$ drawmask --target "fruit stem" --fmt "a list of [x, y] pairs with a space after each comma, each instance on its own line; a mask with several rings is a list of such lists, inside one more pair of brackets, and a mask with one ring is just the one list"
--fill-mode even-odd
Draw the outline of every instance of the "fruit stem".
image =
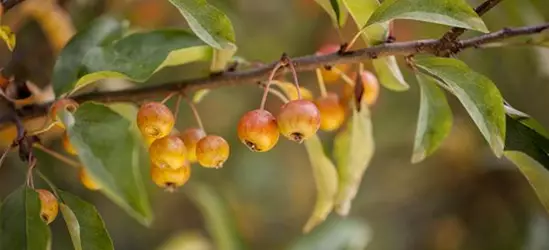
[[356, 42], [360, 36], [361, 36], [364, 31], [364, 29], [361, 29], [357, 31], [357, 32], [346, 46], [340, 51], [345, 52], [349, 51]]
[[348, 84], [352, 87], [354, 86], [354, 81], [346, 74], [342, 71], [340, 70], [336, 67], [331, 67], [331, 69], [330, 70], [340, 75], [341, 78]]
[[45, 176], [41, 171], [37, 170], [36, 171], [36, 172], [41, 178], [50, 188], [53, 192], [56, 197], [60, 200], [62, 200], [58, 193], [57, 192], [57, 188], [50, 179]]
[[175, 95], [177, 94], [177, 92], [173, 92], [171, 93], [164, 98], [161, 102], [163, 104], [164, 104]]
[[34, 189], [34, 182], [32, 172], [37, 162], [36, 158], [31, 155], [33, 154], [29, 155], [29, 164], [26, 176], [26, 180], [27, 186], [28, 186], [33, 189]]
[[277, 70], [283, 65], [281, 61], [278, 61], [274, 66], [272, 72], [271, 70], [271, 74], [269, 76], [267, 84], [266, 84], [265, 88], [261, 102], [260, 107], [261, 110], [265, 110], [264, 109], [266, 103], [267, 97], [272, 81]]
[[271, 88], [268, 90], [270, 94], [272, 94], [277, 97], [284, 103], [288, 103], [290, 101], [283, 93], [276, 89]]
[[13, 145], [10, 145], [4, 152], [1, 157], [0, 160], [0, 169], [3, 165], [3, 163], [9, 152], [13, 149]]
[[320, 67], [316, 69], [316, 74], [318, 82], [320, 92], [322, 97], [323, 97], [327, 96], [327, 92], [325, 83], [322, 75]]
[[298, 100], [300, 100], [302, 99], [301, 94], [301, 92], [297, 75], [297, 72], [294, 65], [293, 61], [289, 57], [284, 54], [282, 60], [284, 60], [286, 63], [290, 68], [292, 72], [294, 83], [296, 86], [298, 98]]
[[203, 124], [195, 105], [194, 104], [187, 96], [185, 96], [185, 100], [186, 100], [191, 110], [192, 111], [195, 118], [197, 124], [201, 130], [205, 132]]
[[47, 127], [46, 127], [36, 131], [34, 131], [30, 133], [29, 132], [29, 136], [34, 136], [44, 133], [48, 131], [58, 124], [60, 122], [56, 121], [51, 122]]
[[33, 146], [38, 149], [63, 162], [68, 165], [79, 169], [80, 165], [77, 161], [72, 160], [65, 156], [59, 153], [47, 148], [40, 144], [34, 144]]
[[179, 111], [180, 111], [180, 106], [182, 98], [182, 94], [179, 94], [176, 101], [175, 106], [174, 114], [175, 122], [177, 123]]

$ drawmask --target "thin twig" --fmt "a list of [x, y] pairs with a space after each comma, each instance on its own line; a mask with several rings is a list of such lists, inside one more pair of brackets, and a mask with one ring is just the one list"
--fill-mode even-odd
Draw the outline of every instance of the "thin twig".
[[295, 86], [296, 86], [297, 95], [297, 99], [300, 100], [302, 99], [300, 86], [299, 83], [296, 69], [295, 68], [293, 62], [290, 57], [284, 55], [283, 58], [283, 60], [285, 60], [289, 66], [291, 70]]
[[160, 102], [163, 104], [164, 104], [176, 94], [177, 94], [177, 92], [173, 92], [169, 94]]
[[186, 100], [192, 112], [197, 124], [202, 131], [205, 131], [203, 124], [197, 109], [193, 102], [186, 96], [185, 95], [185, 100]]
[[[444, 43], [450, 43], [455, 40], [464, 33], [466, 29], [462, 28], [454, 27], [449, 31], [443, 35], [443, 36], [440, 40]], [[502, 0], [487, 0], [484, 2], [476, 8], [475, 7], [475, 12], [480, 16], [484, 15], [487, 12], [494, 7], [499, 4]]]
[[[438, 54], [440, 49], [445, 50], [454, 49], [457, 45], [460, 49], [454, 53], [471, 48], [478, 48], [482, 45], [514, 37], [539, 33], [549, 28], [549, 22], [545, 24], [515, 28], [510, 28], [468, 39], [458, 41], [454, 44], [447, 44], [440, 47], [443, 43], [437, 39], [432, 39], [390, 43], [370, 47], [344, 53], [335, 53], [324, 55], [310, 55], [291, 59], [293, 60], [296, 71], [310, 71], [325, 65], [347, 64], [360, 62], [379, 57], [399, 55], [406, 56], [416, 54]], [[209, 89], [217, 87], [255, 83], [263, 80], [268, 76], [274, 78], [273, 68], [281, 63], [277, 62], [248, 70], [232, 72], [226, 72], [219, 76], [201, 78], [140, 88], [114, 91], [88, 93], [74, 96], [74, 100], [81, 103], [87, 101], [110, 102], [132, 102], [164, 96], [173, 92], [190, 91], [201, 89]], [[18, 111], [22, 118], [30, 118], [46, 114], [51, 103], [40, 105], [33, 105]]]
[[76, 168], [80, 168], [81, 166], [81, 164], [76, 161], [72, 160], [65, 156], [53, 150], [49, 149], [44, 146], [40, 144], [36, 143], [36, 144], [32, 145], [36, 148], [44, 152], [61, 161], [68, 165]]
[[282, 67], [282, 63], [280, 60], [276, 62], [274, 66], [273, 66], [269, 76], [268, 81], [265, 87], [260, 106], [260, 109], [263, 110], [265, 106], [267, 98], [268, 91], [275, 75], [279, 68]]
[[182, 98], [182, 94], [179, 94], [176, 101], [174, 114], [175, 120], [176, 122], [178, 119], [179, 112], [180, 110], [180, 106]]
[[6, 149], [2, 155], [0, 159], [0, 168], [2, 167], [5, 160], [5, 159], [9, 153], [13, 148], [14, 145], [11, 145], [7, 148]]
[[316, 71], [317, 80], [320, 92], [322, 97], [328, 96], [327, 95], [327, 91], [326, 87], [321, 71], [321, 69], [317, 68]]
[[278, 98], [284, 103], [288, 103], [290, 101], [283, 93], [276, 89], [271, 88], [268, 90], [270, 94], [272, 94]]

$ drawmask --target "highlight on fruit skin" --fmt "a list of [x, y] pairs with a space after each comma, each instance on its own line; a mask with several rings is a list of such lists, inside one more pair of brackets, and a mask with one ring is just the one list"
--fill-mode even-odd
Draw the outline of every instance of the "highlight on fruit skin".
[[[369, 106], [374, 105], [377, 101], [379, 95], [380, 89], [380, 85], [378, 80], [376, 76], [371, 72], [367, 70], [360, 71], [361, 80], [364, 90], [362, 95], [361, 102], [364, 101]], [[342, 101], [346, 104], [353, 99], [355, 94], [354, 91], [354, 87], [348, 84], [343, 85], [343, 96]], [[357, 81], [357, 73], [353, 77], [355, 84]]]
[[99, 184], [92, 180], [86, 169], [83, 167], [81, 167], [79, 173], [79, 178], [81, 183], [88, 189], [94, 191], [99, 190], [100, 188]]
[[62, 136], [62, 141], [64, 150], [68, 153], [72, 155], [76, 155], [78, 154], [76, 149], [72, 144], [69, 139], [68, 135], [69, 134], [65, 131]]
[[196, 152], [198, 163], [202, 166], [208, 168], [221, 168], [228, 158], [230, 154], [230, 149], [229, 145], [225, 139], [219, 136], [215, 135], [208, 135], [200, 140], [197, 144]]
[[277, 143], [279, 139], [279, 132], [276, 119], [269, 111], [258, 109], [247, 112], [247, 113], [242, 116], [238, 123], [237, 130], [238, 136], [241, 142], [247, 146], [251, 151], [258, 152], [265, 152], [271, 150]]
[[205, 137], [206, 133], [202, 129], [198, 128], [188, 128], [179, 135], [179, 137], [183, 142], [187, 150], [187, 158], [189, 162], [193, 163], [197, 162], [196, 151], [196, 146], [199, 140]]
[[177, 169], [166, 168], [162, 168], [155, 165], [151, 163], [150, 175], [153, 182], [158, 186], [166, 190], [166, 191], [173, 192], [177, 188], [183, 185], [189, 180], [191, 172], [191, 168], [189, 163], [186, 164]]
[[321, 96], [315, 100], [315, 104], [320, 112], [320, 129], [326, 131], [332, 131], [338, 129], [342, 125], [345, 120], [345, 115], [346, 111], [340, 100], [338, 95], [332, 92], [328, 92], [326, 96]]
[[[324, 82], [329, 83], [333, 83], [340, 79], [340, 75], [337, 73], [322, 66], [321, 70], [322, 76], [324, 80]], [[336, 44], [325, 44], [319, 48], [315, 54], [318, 55], [323, 55], [335, 53], [339, 51], [340, 49], [340, 45]], [[333, 65], [329, 67], [335, 67], [340, 70], [340, 71], [345, 72], [349, 71], [350, 67], [350, 65], [346, 64], [336, 64], [338, 65]]]
[[40, 200], [41, 208], [40, 212], [40, 216], [45, 223], [49, 224], [54, 221], [58, 213], [59, 207], [57, 199], [50, 191], [43, 189], [35, 189], [38, 194]]
[[58, 112], [64, 109], [68, 110], [69, 112], [74, 113], [80, 105], [75, 101], [71, 99], [63, 98], [65, 99], [60, 99], [54, 102], [51, 106], [48, 113], [49, 118], [54, 122], [56, 122], [56, 126], [57, 125], [62, 128], [65, 128], [64, 124], [61, 122], [58, 116]]
[[149, 148], [149, 156], [152, 163], [157, 166], [161, 168], [168, 168], [177, 169], [184, 165], [186, 165], [188, 160], [187, 157], [187, 151], [183, 141], [179, 137], [175, 135], [170, 135], [161, 138], [154, 141]]
[[313, 102], [306, 100], [295, 100], [287, 103], [282, 106], [277, 117], [277, 122], [280, 133], [287, 138], [296, 142], [301, 143], [316, 133], [320, 126], [320, 112]]
[[161, 103], [157, 102], [149, 102], [142, 105], [139, 110], [137, 114], [137, 125], [143, 135], [150, 138], [154, 138], [158, 139], [169, 135], [173, 128], [175, 123], [175, 119], [173, 114], [169, 108], [165, 105]]

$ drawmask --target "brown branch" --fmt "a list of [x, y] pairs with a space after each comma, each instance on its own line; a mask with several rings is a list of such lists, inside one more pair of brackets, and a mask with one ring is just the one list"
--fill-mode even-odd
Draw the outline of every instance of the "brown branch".
[[2, 6], [5, 13], [7, 11], [19, 4], [25, 1], [26, 0], [1, 0], [0, 3]]
[[[297, 71], [310, 71], [327, 65], [356, 63], [380, 57], [399, 55], [408, 56], [418, 54], [440, 54], [441, 49], [446, 51], [451, 50], [454, 54], [469, 48], [479, 48], [481, 45], [491, 43], [513, 37], [539, 33], [545, 30], [549, 30], [549, 22], [541, 25], [515, 28], [508, 28], [495, 32], [468, 39], [455, 41], [450, 44], [445, 44], [442, 40], [432, 39], [393, 43], [383, 44], [353, 51], [323, 55], [310, 55], [294, 58], [292, 60]], [[253, 69], [242, 71], [228, 72], [218, 75], [178, 82], [140, 88], [105, 92], [97, 92], [78, 95], [72, 98], [79, 102], [91, 101], [106, 102], [133, 102], [165, 96], [171, 93], [176, 92], [215, 88], [223, 86], [238, 85], [257, 82], [266, 79], [272, 70], [276, 63], [270, 63]], [[24, 118], [34, 117], [46, 114], [51, 103], [40, 105], [35, 105], [18, 110], [19, 115]]]
[[[484, 15], [487, 12], [494, 7], [499, 4], [502, 0], [487, 0], [484, 2], [476, 8], [475, 9], [476, 13], [480, 16]], [[449, 42], [454, 41], [465, 32], [464, 28], [453, 27], [449, 32], [445, 33], [441, 40], [448, 43]]]

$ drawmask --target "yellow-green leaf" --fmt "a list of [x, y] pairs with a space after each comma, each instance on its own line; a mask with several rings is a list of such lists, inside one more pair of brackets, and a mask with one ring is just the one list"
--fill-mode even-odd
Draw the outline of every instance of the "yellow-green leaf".
[[412, 158], [412, 162], [415, 163], [420, 162], [435, 151], [450, 132], [452, 125], [452, 115], [450, 107], [447, 102], [445, 94], [437, 85], [435, 79], [418, 73], [417, 77], [420, 88], [421, 97], [420, 104], [420, 108], [414, 146], [414, 152]]
[[353, 110], [346, 127], [336, 135], [334, 142], [334, 157], [336, 161], [339, 178], [339, 186], [335, 202], [335, 209], [337, 213], [343, 216], [347, 216], [351, 208], [352, 202], [356, 195], [360, 185], [363, 176], [373, 156], [375, 150], [375, 146], [371, 119], [367, 104], [363, 101], [359, 110], [353, 106]]
[[309, 232], [318, 225], [324, 221], [333, 209], [334, 205], [334, 199], [337, 192], [338, 183], [337, 172], [333, 163], [326, 155], [321, 142], [316, 134], [304, 142], [312, 168], [317, 192], [316, 200], [313, 211], [303, 228], [303, 232]]
[[505, 151], [504, 155], [515, 164], [526, 178], [534, 190], [540, 201], [548, 213], [549, 211], [549, 170], [537, 161], [531, 157], [527, 154], [519, 151]]
[[381, 5], [370, 17], [366, 26], [389, 21], [393, 19], [409, 19], [422, 21], [440, 24], [485, 32], [489, 32], [485, 24], [475, 11], [463, 0], [385, 0]]
[[464, 63], [456, 59], [450, 58], [443, 58], [427, 57], [416, 60], [417, 67], [423, 72], [438, 79], [442, 86], [449, 90], [452, 94], [456, 96], [465, 108], [491, 147], [496, 156], [501, 156], [504, 148], [505, 136], [506, 129], [504, 103], [503, 99], [498, 89], [492, 81], [486, 77], [472, 70]]
[[6, 198], [0, 208], [0, 249], [5, 250], [51, 250], [51, 233], [49, 228], [45, 222], [41, 219], [40, 213], [41, 207], [39, 197], [37, 192], [25, 185], [17, 189]]
[[0, 26], [0, 39], [2, 39], [5, 43], [8, 49], [12, 52], [15, 47], [16, 43], [16, 36], [12, 31], [9, 26]]
[[342, 4], [343, 0], [315, 0], [315, 2], [321, 6], [331, 18], [334, 25], [335, 26], [340, 28], [344, 26], [346, 22], [348, 15], [348, 13], [343, 3]]

